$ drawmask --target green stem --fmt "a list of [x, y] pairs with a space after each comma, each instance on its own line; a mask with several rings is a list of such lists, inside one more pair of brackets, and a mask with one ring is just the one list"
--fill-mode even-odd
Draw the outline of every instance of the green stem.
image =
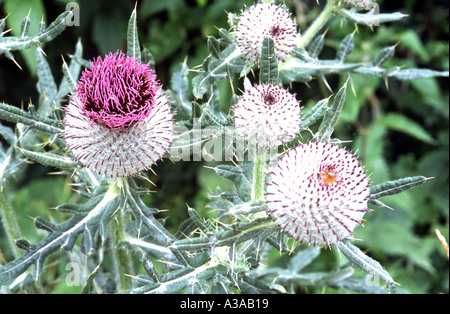
[[[123, 210], [120, 208], [115, 218], [111, 223], [111, 229], [113, 245], [114, 245], [113, 252], [114, 257], [117, 268], [120, 286], [119, 290], [127, 290], [132, 288], [132, 277], [128, 276], [133, 273], [132, 269], [132, 265], [129, 254], [125, 248], [119, 246], [120, 243], [126, 240], [125, 225], [123, 219]], [[128, 182], [123, 181], [119, 181], [114, 183], [116, 188], [124, 188], [120, 185]]]
[[20, 256], [19, 248], [15, 244], [15, 240], [22, 238], [19, 226], [16, 219], [14, 211], [8, 198], [7, 199], [6, 188], [0, 185], [0, 219], [3, 223], [4, 229], [6, 231], [7, 241], [9, 245], [14, 258]]
[[252, 200], [257, 201], [264, 200], [265, 175], [266, 165], [266, 152], [261, 152], [263, 153], [258, 152], [255, 159], [254, 164], [253, 172], [252, 193]]
[[335, 0], [329, 0], [319, 16], [315, 20], [301, 37], [297, 43], [297, 47], [303, 47], [307, 46], [310, 42], [323, 27], [328, 21], [331, 17], [335, 6]]

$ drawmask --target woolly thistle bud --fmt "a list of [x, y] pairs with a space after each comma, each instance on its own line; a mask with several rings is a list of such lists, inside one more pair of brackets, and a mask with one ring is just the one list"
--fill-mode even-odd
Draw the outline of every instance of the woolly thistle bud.
[[288, 91], [277, 85], [271, 84], [265, 84], [261, 85], [257, 85], [249, 89], [240, 97], [238, 102], [234, 107], [235, 132], [239, 138], [246, 140], [250, 143], [264, 149], [278, 146], [286, 143], [295, 138], [300, 128], [300, 106], [294, 94], [289, 93]]
[[66, 108], [66, 115], [63, 123], [65, 127], [64, 134], [67, 142], [67, 146], [73, 153], [75, 158], [87, 167], [95, 172], [106, 176], [121, 177], [133, 175], [149, 167], [162, 157], [170, 145], [173, 131], [173, 117], [168, 100], [157, 81], [153, 70], [146, 64], [142, 64], [133, 58], [125, 56], [121, 51], [107, 55], [103, 60], [99, 57], [94, 62], [90, 62], [90, 70], [86, 69], [79, 80], [77, 91], [70, 99], [69, 104]]
[[268, 211], [280, 227], [288, 234], [300, 242], [307, 242], [314, 245], [328, 245], [351, 236], [356, 225], [361, 224], [363, 215], [368, 211], [367, 202], [370, 196], [368, 179], [356, 156], [335, 144], [317, 142], [300, 145], [288, 151], [271, 170], [267, 185], [266, 200]]
[[238, 23], [236, 27], [236, 33], [237, 44], [244, 56], [250, 63], [259, 62], [263, 41], [265, 37], [271, 37], [274, 42], [274, 47], [276, 58], [283, 63], [289, 55], [291, 55], [299, 35], [296, 30], [296, 23], [292, 20], [289, 12], [281, 6], [276, 5], [273, 3], [259, 2], [247, 8], [239, 17]]

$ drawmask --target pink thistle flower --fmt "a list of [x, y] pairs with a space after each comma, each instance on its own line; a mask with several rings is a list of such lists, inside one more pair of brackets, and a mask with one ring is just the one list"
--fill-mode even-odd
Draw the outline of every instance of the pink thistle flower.
[[291, 55], [299, 36], [296, 30], [296, 23], [292, 20], [289, 12], [281, 6], [271, 3], [259, 2], [247, 8], [240, 16], [236, 29], [236, 33], [237, 45], [241, 50], [246, 60], [252, 63], [259, 62], [263, 41], [265, 37], [271, 37], [274, 42], [274, 47], [276, 58], [283, 63], [289, 55]]
[[240, 97], [238, 102], [234, 107], [235, 132], [239, 138], [247, 140], [249, 144], [255, 144], [261, 148], [277, 147], [291, 141], [298, 134], [300, 127], [300, 105], [295, 96], [278, 85], [272, 84], [265, 84], [261, 85], [256, 85], [248, 90]]
[[368, 211], [367, 202], [370, 196], [368, 179], [356, 156], [335, 144], [316, 142], [300, 145], [288, 151], [271, 170], [267, 184], [266, 201], [269, 213], [277, 224], [288, 234], [300, 242], [305, 242], [315, 245], [328, 245], [342, 240], [352, 235], [355, 227], [362, 224], [363, 215]]
[[125, 56], [121, 51], [107, 55], [103, 61], [100, 57], [91, 63], [91, 69], [84, 71], [78, 83], [77, 92], [71, 97], [63, 123], [65, 127], [64, 134], [68, 147], [73, 153], [75, 158], [88, 168], [99, 174], [114, 177], [130, 176], [148, 168], [163, 156], [171, 143], [173, 131], [173, 114], [170, 107], [170, 103], [161, 88], [152, 69], [146, 64], [142, 64], [133, 58]]

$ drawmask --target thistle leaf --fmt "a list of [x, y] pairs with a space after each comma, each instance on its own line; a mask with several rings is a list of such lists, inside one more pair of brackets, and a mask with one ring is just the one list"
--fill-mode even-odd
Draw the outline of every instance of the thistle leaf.
[[345, 102], [347, 82], [338, 92], [335, 97], [332, 105], [326, 113], [320, 126], [317, 136], [317, 140], [322, 142], [329, 141], [330, 137], [334, 130], [334, 128], [339, 119], [339, 117]]
[[[109, 222], [112, 218], [117, 209], [118, 203], [118, 196], [115, 191], [110, 190], [104, 194], [101, 201], [93, 208], [89, 212], [81, 214], [76, 214], [71, 218], [65, 222], [59, 225], [55, 225], [45, 222], [41, 219], [35, 219], [37, 226], [43, 228], [51, 233], [39, 243], [30, 247], [30, 249], [24, 255], [8, 264], [4, 267], [0, 268], [0, 284], [10, 279], [18, 276], [29, 268], [31, 265], [36, 264], [36, 277], [41, 273], [44, 261], [50, 255], [60, 249], [71, 250], [79, 235], [88, 229], [91, 233], [105, 223]], [[86, 253], [93, 253], [90, 247]]]
[[240, 73], [244, 67], [245, 63], [241, 55], [241, 51], [232, 45], [230, 45], [220, 53], [220, 59], [211, 56], [207, 58], [203, 64], [203, 68], [199, 72], [192, 80], [193, 89], [193, 93], [196, 98], [202, 98], [206, 92], [210, 89], [211, 84], [216, 81], [225, 78], [229, 78], [234, 73]]
[[401, 69], [390, 74], [389, 76], [392, 76], [400, 80], [410, 80], [423, 78], [436, 77], [449, 77], [449, 71], [438, 71], [427, 69], [419, 69], [414, 68], [410, 69]]
[[192, 102], [188, 100], [189, 86], [188, 79], [187, 75], [189, 70], [186, 63], [186, 59], [185, 62], [179, 64], [179, 69], [174, 72], [171, 79], [171, 89], [169, 92], [169, 94], [174, 100], [175, 105], [181, 110], [185, 112], [190, 116], [192, 115]]
[[20, 33], [19, 37], [23, 38], [24, 37], [28, 34], [30, 27], [30, 20], [28, 16], [26, 17], [22, 20]]
[[79, 162], [70, 157], [58, 155], [53, 153], [45, 152], [36, 152], [24, 149], [19, 150], [28, 158], [34, 161], [49, 167], [53, 167], [61, 169], [71, 169], [80, 166]]
[[4, 120], [16, 123], [21, 123], [35, 129], [48, 133], [53, 134], [57, 134], [62, 133], [63, 129], [59, 121], [47, 118], [37, 114], [33, 114], [20, 109], [16, 107], [5, 104], [0, 102], [0, 118], [4, 119]]
[[252, 179], [248, 176], [243, 167], [239, 166], [223, 165], [219, 165], [214, 168], [215, 172], [219, 175], [233, 182], [236, 188], [237, 193], [242, 201], [246, 201], [250, 200], [251, 196], [252, 188]]
[[84, 286], [82, 291], [81, 294], [90, 294], [93, 292], [94, 286], [94, 280], [100, 269], [101, 263], [97, 265], [93, 271], [88, 277], [86, 283], [86, 285]]
[[358, 267], [370, 275], [378, 278], [382, 280], [387, 283], [390, 290], [392, 293], [395, 289], [396, 284], [390, 275], [383, 268], [380, 263], [371, 258], [363, 253], [360, 249], [347, 241], [335, 242], [334, 245], [350, 262], [352, 264]]
[[265, 37], [263, 41], [261, 53], [260, 77], [260, 84], [267, 84], [269, 83], [276, 84], [278, 80], [278, 65], [274, 49], [274, 43], [271, 37]]
[[212, 36], [208, 36], [207, 43], [209, 50], [212, 55], [213, 56], [218, 59], [220, 58], [220, 44], [219, 40]]
[[329, 98], [325, 98], [327, 99], [323, 99], [318, 102], [309, 110], [304, 114], [302, 115], [301, 124], [301, 130], [303, 130], [307, 128], [315, 122], [323, 113], [326, 109], [329, 101]]
[[408, 177], [386, 182], [372, 187], [370, 187], [371, 200], [375, 200], [381, 197], [386, 196], [397, 194], [402, 192], [406, 190], [422, 184], [426, 182], [426, 181], [430, 179], [423, 176], [415, 176], [413, 177]]
[[38, 77], [37, 87], [40, 97], [38, 112], [41, 115], [46, 117], [50, 116], [54, 109], [56, 108], [60, 109], [61, 107], [58, 96], [57, 91], [57, 87], [52, 73], [49, 65], [41, 49], [37, 49], [36, 52], [37, 78]]
[[76, 61], [82, 59], [83, 47], [81, 41], [78, 41], [75, 47], [75, 53], [70, 56], [71, 60], [69, 65], [63, 60], [62, 70], [64, 75], [59, 86], [58, 91], [58, 98], [61, 99], [65, 97], [69, 93], [74, 93], [77, 88], [77, 81], [81, 71], [81, 64]]
[[135, 7], [131, 15], [128, 23], [127, 34], [127, 55], [128, 57], [132, 57], [140, 62], [141, 58], [141, 53], [139, 41], [138, 36], [137, 22], [136, 13], [136, 7]]
[[366, 13], [358, 13], [355, 11], [342, 8], [336, 12], [340, 15], [345, 18], [349, 21], [353, 23], [369, 26], [378, 26], [382, 23], [392, 22], [400, 20], [408, 16], [400, 12], [388, 13], [383, 13], [377, 12], [377, 6]]
[[344, 38], [339, 47], [336, 55], [336, 59], [343, 63], [348, 55], [351, 53], [354, 47], [354, 34], [352, 33], [353, 34], [349, 34]]
[[0, 54], [8, 52], [14, 50], [21, 50], [29, 48], [33, 46], [37, 46], [42, 43], [50, 41], [60, 34], [64, 30], [66, 26], [66, 18], [70, 13], [70, 11], [65, 11], [56, 18], [49, 26], [45, 31], [41, 32], [35, 36], [15, 37], [0, 37]]
[[309, 56], [314, 60], [318, 59], [318, 57], [323, 48], [324, 44], [324, 41], [325, 37], [323, 33], [322, 35], [317, 36], [312, 42], [309, 47], [308, 52]]
[[381, 51], [376, 58], [371, 64], [372, 66], [377, 67], [381, 66], [383, 64], [389, 59], [393, 57], [395, 53], [395, 45], [393, 46], [387, 47], [381, 50]]

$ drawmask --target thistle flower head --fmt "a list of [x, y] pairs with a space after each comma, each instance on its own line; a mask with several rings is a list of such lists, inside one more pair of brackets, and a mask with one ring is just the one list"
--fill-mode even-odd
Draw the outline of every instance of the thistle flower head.
[[95, 172], [106, 176], [117, 177], [129, 176], [137, 173], [149, 167], [162, 157], [167, 150], [171, 142], [173, 129], [173, 114], [170, 108], [170, 104], [157, 81], [154, 73], [147, 64], [143, 64], [131, 57], [126, 57], [121, 51], [107, 56], [103, 60], [99, 57], [91, 63], [91, 69], [84, 71], [78, 83], [77, 92], [71, 96], [63, 123], [65, 127], [64, 134], [68, 147], [73, 153], [75, 158], [87, 167]]
[[114, 54], [109, 54], [102, 60], [101, 56], [95, 60], [90, 62], [90, 70], [85, 69], [78, 84], [77, 97], [81, 100], [83, 113], [93, 121], [103, 124], [107, 129], [114, 129], [125, 130], [133, 124], [147, 117], [154, 106], [156, 94], [160, 88], [158, 84], [153, 70], [147, 65], [143, 65], [138, 61], [131, 57], [126, 57], [123, 52], [119, 51]]
[[335, 144], [316, 142], [300, 145], [288, 151], [278, 162], [271, 171], [267, 185], [266, 201], [269, 212], [279, 226], [288, 234], [300, 242], [305, 242], [315, 245], [328, 245], [351, 236], [356, 225], [361, 224], [364, 213], [368, 211], [367, 202], [370, 196], [368, 179], [356, 156]]
[[271, 84], [265, 84], [261, 85], [256, 85], [245, 92], [240, 98], [234, 109], [235, 130], [238, 137], [242, 139], [247, 140], [249, 144], [256, 144], [258, 147], [265, 148], [275, 147], [287, 143], [295, 137], [299, 131], [300, 127], [300, 106], [294, 94], [289, 93], [288, 91], [277, 85]]
[[289, 12], [283, 7], [272, 3], [258, 2], [249, 7], [240, 15], [238, 23], [236, 27], [236, 34], [237, 44], [248, 61], [252, 63], [259, 62], [263, 41], [265, 37], [271, 37], [274, 42], [274, 48], [277, 59], [282, 62], [292, 53], [293, 49], [296, 45], [295, 42], [298, 38], [298, 34], [296, 30], [296, 23], [292, 20]]

